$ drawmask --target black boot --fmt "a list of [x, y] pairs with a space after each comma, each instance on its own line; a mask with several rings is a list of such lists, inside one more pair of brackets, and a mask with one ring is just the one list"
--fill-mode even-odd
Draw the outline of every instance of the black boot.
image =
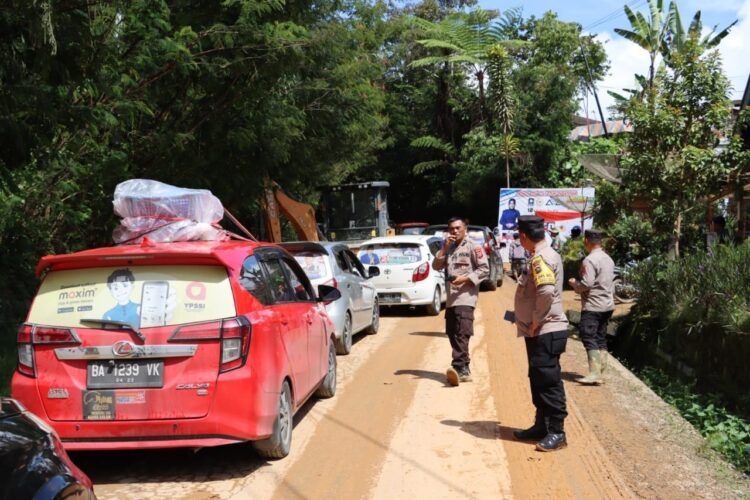
[[566, 436], [564, 430], [563, 423], [550, 420], [547, 434], [537, 443], [536, 448], [537, 450], [547, 452], [559, 450], [567, 446]]
[[535, 441], [541, 439], [547, 435], [547, 425], [545, 419], [538, 410], [535, 417], [535, 422], [533, 426], [527, 429], [514, 431], [513, 432], [514, 437], [519, 440], [531, 440]]

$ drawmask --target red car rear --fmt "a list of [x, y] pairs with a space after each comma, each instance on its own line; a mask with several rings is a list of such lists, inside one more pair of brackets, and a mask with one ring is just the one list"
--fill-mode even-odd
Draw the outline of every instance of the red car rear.
[[68, 450], [182, 447], [202, 447], [252, 440], [257, 450], [266, 457], [279, 458], [289, 453], [293, 414], [313, 393], [330, 398], [336, 388], [336, 362], [333, 327], [321, 300], [335, 300], [341, 294], [327, 286], [322, 288], [323, 299], [319, 299], [301, 268], [285, 251], [271, 244], [232, 242], [191, 242], [103, 248], [66, 255], [43, 257], [36, 270], [43, 279], [26, 320], [18, 332], [19, 365], [12, 382], [12, 396], [51, 424]]

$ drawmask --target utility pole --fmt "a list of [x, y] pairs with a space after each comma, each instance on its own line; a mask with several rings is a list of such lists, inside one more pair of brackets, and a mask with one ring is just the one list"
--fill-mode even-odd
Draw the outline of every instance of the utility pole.
[[580, 43], [581, 52], [583, 56], [585, 64], [589, 77], [589, 83], [593, 92], [601, 120], [605, 138], [609, 137], [605, 120], [600, 103], [594, 82], [593, 77], [588, 60], [585, 48], [582, 41]]

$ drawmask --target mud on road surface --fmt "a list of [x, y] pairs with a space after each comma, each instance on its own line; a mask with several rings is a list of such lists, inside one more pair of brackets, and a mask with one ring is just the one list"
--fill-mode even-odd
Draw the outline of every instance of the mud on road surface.
[[356, 337], [351, 356], [339, 356], [339, 389], [334, 399], [309, 401], [296, 416], [291, 456], [269, 463], [255, 456], [247, 444], [199, 450], [162, 450], [73, 454], [74, 460], [93, 478], [99, 498], [239, 499], [294, 498], [417, 498], [684, 498], [688, 497], [727, 498], [750, 495], [749, 482], [702, 447], [700, 436], [620, 365], [614, 370], [606, 386], [594, 388], [577, 386], [575, 376], [585, 373], [585, 354], [580, 343], [571, 340], [562, 361], [570, 414], [566, 422], [569, 447], [556, 453], [536, 452], [533, 444], [513, 441], [512, 430], [530, 425], [533, 418], [524, 347], [511, 324], [502, 320], [505, 311], [512, 308], [513, 282], [508, 280], [503, 288], [481, 294], [472, 346], [473, 381], [454, 388], [445, 384], [445, 371], [450, 361], [450, 347], [444, 334], [443, 317], [422, 316], [420, 311], [384, 311], [378, 335]]

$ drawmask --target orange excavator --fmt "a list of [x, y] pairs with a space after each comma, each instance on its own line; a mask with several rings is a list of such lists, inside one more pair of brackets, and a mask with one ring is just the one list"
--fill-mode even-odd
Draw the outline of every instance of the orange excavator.
[[321, 241], [316, 221], [314, 208], [309, 204], [298, 202], [286, 194], [276, 182], [266, 179], [264, 193], [261, 204], [267, 237], [271, 242], [278, 243], [282, 241], [280, 214], [284, 215], [290, 222], [299, 240], [310, 241]]

